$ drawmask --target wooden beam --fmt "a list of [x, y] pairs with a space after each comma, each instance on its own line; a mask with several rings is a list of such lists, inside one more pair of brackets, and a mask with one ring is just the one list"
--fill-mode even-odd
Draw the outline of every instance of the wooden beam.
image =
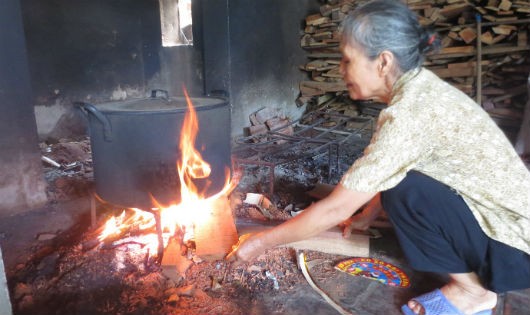
[[12, 308], [9, 295], [9, 291], [7, 283], [1, 249], [0, 250], [0, 314], [7, 315], [11, 315], [12, 313]]
[[[477, 104], [482, 105], [482, 42], [481, 40], [477, 40], [476, 44], [477, 48], [477, 57], [476, 78], [477, 76], [476, 83], [476, 100]], [[481, 38], [482, 30], [482, 21], [480, 16], [477, 16], [477, 35], [479, 39]]]
[[465, 77], [473, 76], [475, 73], [475, 67], [463, 67], [459, 68], [438, 68], [429, 69], [441, 78]]
[[[482, 55], [499, 54], [505, 54], [530, 50], [530, 46], [528, 45], [521, 47], [504, 46], [494, 47], [484, 47], [482, 50]], [[449, 53], [445, 52], [438, 54], [429, 56], [429, 59], [441, 59], [461, 57], [467, 57], [472, 56], [476, 54], [474, 47], [470, 46], [462, 46], [465, 47], [471, 47], [472, 49], [467, 48], [472, 52], [462, 52], [467, 49], [465, 49], [461, 52], [454, 51], [450, 51]]]

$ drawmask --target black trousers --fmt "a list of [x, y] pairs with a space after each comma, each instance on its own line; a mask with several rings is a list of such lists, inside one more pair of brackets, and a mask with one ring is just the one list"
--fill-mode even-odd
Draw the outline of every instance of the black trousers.
[[440, 273], [464, 273], [473, 272], [477, 273], [484, 286], [490, 290], [498, 293], [518, 289], [530, 288], [530, 255], [508, 245], [489, 238], [482, 230], [469, 208], [461, 197], [449, 187], [419, 172], [410, 171], [405, 178], [395, 187], [381, 193], [381, 203], [393, 224], [401, 246], [406, 257], [412, 268], [420, 271]]

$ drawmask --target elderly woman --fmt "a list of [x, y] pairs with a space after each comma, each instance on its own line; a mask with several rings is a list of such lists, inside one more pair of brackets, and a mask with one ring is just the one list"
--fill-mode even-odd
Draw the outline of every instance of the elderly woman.
[[[504, 134], [481, 108], [470, 98], [421, 66], [426, 54], [438, 43], [433, 34], [420, 26], [414, 13], [398, 0], [374, 0], [356, 9], [343, 23], [342, 55], [341, 70], [351, 99], [375, 99], [389, 105], [379, 115], [376, 131], [363, 156], [354, 163], [328, 197], [310, 206], [300, 215], [267, 232], [253, 235], [241, 241], [230, 256], [246, 262], [268, 248], [310, 237], [344, 221], [375, 197], [379, 199], [392, 222], [406, 258], [413, 268], [422, 271], [448, 274], [450, 281], [440, 289], [413, 299], [402, 307], [404, 314], [490, 314], [498, 301], [496, 293], [530, 287], [530, 174]], [[353, 226], [366, 227], [379, 207], [371, 207], [354, 218]]]

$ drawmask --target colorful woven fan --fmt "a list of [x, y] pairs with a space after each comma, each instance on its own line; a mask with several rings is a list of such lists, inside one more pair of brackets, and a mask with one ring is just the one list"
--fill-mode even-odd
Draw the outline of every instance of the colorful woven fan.
[[353, 258], [345, 260], [337, 264], [335, 268], [354, 276], [359, 276], [378, 281], [391, 286], [406, 288], [410, 286], [410, 281], [407, 275], [399, 268], [389, 263], [373, 258], [365, 258], [361, 257], [359, 258]]

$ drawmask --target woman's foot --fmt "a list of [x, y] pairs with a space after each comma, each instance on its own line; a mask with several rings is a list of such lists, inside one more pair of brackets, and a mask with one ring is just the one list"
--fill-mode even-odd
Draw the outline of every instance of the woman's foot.
[[[478, 279], [474, 273], [467, 274], [450, 274], [452, 281], [440, 289], [440, 290], [449, 302], [464, 314], [474, 314], [482, 311], [491, 309], [495, 307], [497, 302], [497, 294], [482, 287], [478, 281]], [[421, 304], [411, 299], [407, 304], [412, 311], [417, 314], [424, 314], [424, 310]]]

